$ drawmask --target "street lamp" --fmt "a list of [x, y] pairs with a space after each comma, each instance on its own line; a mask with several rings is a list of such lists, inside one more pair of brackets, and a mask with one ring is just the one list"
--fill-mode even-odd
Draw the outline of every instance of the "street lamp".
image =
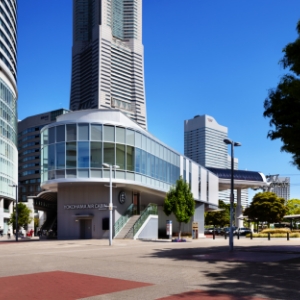
[[120, 167], [117, 165], [112, 165], [105, 163], [103, 163], [102, 166], [110, 169], [110, 194], [109, 207], [108, 205], [109, 211], [109, 244], [111, 247], [112, 243], [112, 212], [113, 208], [112, 197], [112, 168], [116, 169]]
[[230, 228], [229, 243], [230, 251], [233, 251], [233, 229], [232, 225], [233, 221], [233, 213], [234, 195], [234, 147], [236, 146], [240, 146], [242, 145], [238, 142], [234, 142], [233, 140], [228, 139], [224, 139], [224, 143], [228, 145], [231, 145], [231, 185], [230, 204]]
[[18, 186], [17, 184], [8, 185], [11, 187], [15, 187], [16, 189], [16, 242], [18, 242]]

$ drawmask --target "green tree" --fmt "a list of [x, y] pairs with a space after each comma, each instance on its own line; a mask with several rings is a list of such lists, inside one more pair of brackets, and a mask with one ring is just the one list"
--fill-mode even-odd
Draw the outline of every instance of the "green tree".
[[293, 215], [300, 214], [300, 200], [298, 199], [291, 199], [287, 201], [286, 207], [287, 209], [286, 214], [289, 215]]
[[[30, 217], [31, 211], [26, 205], [22, 203], [18, 203], [18, 229], [22, 228], [20, 227], [25, 227], [32, 221], [32, 217]], [[14, 210], [10, 217], [9, 221], [8, 222], [9, 225], [12, 224], [15, 230], [16, 218], [16, 213], [15, 209], [16, 209], [14, 206]]]
[[256, 194], [253, 198], [251, 205], [245, 209], [244, 214], [246, 216], [251, 220], [259, 222], [267, 222], [268, 224], [277, 222], [281, 221], [286, 212], [285, 199], [278, 197], [275, 193], [269, 192], [261, 192]]
[[230, 204], [226, 204], [224, 201], [220, 200], [219, 201], [219, 207], [218, 205], [219, 210], [215, 211], [210, 211], [205, 213], [205, 224], [208, 225], [218, 226], [223, 227], [229, 224], [230, 222]]
[[171, 187], [165, 198], [163, 209], [164, 213], [168, 216], [172, 213], [174, 214], [179, 224], [179, 240], [181, 237], [181, 223], [188, 223], [194, 214], [195, 210], [195, 202], [192, 194], [190, 190], [190, 186], [181, 177], [177, 181], [175, 187]]
[[269, 131], [267, 136], [272, 140], [279, 139], [283, 142], [283, 146], [281, 147], [281, 151], [292, 153], [292, 163], [300, 169], [300, 119], [300, 37], [300, 22], [299, 20], [297, 26], [298, 38], [293, 43], [289, 43], [283, 50], [284, 55], [282, 60], [280, 62], [284, 68], [290, 71], [282, 77], [276, 89], [270, 90], [268, 97], [264, 102], [264, 117], [270, 118], [270, 126], [275, 128]]

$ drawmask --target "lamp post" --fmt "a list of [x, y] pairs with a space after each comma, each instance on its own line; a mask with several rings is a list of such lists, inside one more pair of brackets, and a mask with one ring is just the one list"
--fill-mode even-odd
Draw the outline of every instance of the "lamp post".
[[15, 187], [16, 189], [16, 215], [15, 213], [16, 217], [16, 242], [18, 242], [18, 186], [17, 184], [8, 185], [11, 187]]
[[230, 251], [233, 251], [233, 229], [232, 225], [233, 221], [233, 213], [234, 195], [234, 147], [236, 146], [240, 146], [242, 145], [238, 142], [234, 142], [233, 140], [228, 139], [224, 139], [224, 143], [228, 145], [231, 145], [231, 184], [230, 203], [230, 228], [229, 243]]
[[113, 209], [112, 196], [112, 168], [116, 169], [120, 167], [117, 165], [111, 165], [106, 163], [102, 163], [103, 167], [111, 169], [110, 170], [110, 190], [109, 207], [108, 205], [109, 211], [109, 244], [111, 247], [112, 243], [112, 230], [113, 232], [112, 225], [112, 213]]

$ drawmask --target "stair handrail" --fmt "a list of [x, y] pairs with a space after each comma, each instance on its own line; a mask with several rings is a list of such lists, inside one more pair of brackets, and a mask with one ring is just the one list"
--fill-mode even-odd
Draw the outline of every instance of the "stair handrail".
[[156, 204], [150, 203], [149, 203], [147, 207], [142, 212], [140, 216], [137, 220], [133, 226], [133, 238], [135, 235], [142, 226], [147, 219], [149, 215], [158, 215], [158, 209]]
[[116, 236], [121, 230], [127, 222], [129, 218], [133, 215], [133, 210], [134, 204], [132, 203], [127, 209], [123, 215], [118, 219], [114, 225], [114, 236]]

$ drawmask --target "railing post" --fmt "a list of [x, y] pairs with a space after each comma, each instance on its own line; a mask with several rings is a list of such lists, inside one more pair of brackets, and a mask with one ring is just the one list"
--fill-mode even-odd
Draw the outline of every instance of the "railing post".
[[287, 241], [289, 241], [289, 232], [287, 232]]
[[224, 236], [226, 240], [227, 238], [227, 233], [225, 231]]
[[270, 233], [268, 233], [268, 240], [270, 240]]
[[253, 238], [253, 233], [251, 231], [250, 236], [251, 241]]

